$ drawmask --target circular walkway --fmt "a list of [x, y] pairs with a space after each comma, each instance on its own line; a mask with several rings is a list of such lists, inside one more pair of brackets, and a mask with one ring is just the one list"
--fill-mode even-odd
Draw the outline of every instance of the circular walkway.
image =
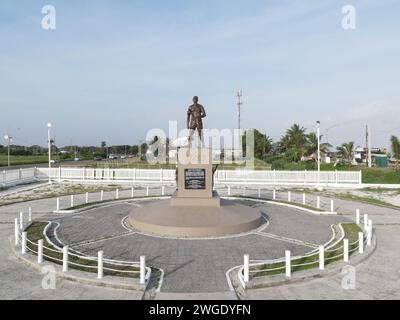
[[245, 253], [249, 254], [252, 260], [265, 260], [283, 257], [285, 250], [291, 250], [293, 255], [301, 255], [314, 249], [320, 244], [328, 242], [332, 236], [331, 224], [350, 221], [346, 218], [339, 216], [320, 216], [307, 213], [301, 210], [265, 203], [241, 200], [241, 204], [258, 207], [268, 219], [268, 225], [248, 233], [226, 237], [198, 239], [178, 239], [146, 235], [138, 232], [127, 230], [121, 223], [133, 206], [141, 205], [145, 206], [152, 201], [132, 202], [109, 204], [99, 208], [90, 209], [74, 215], [69, 214], [62, 217], [58, 215], [46, 215], [42, 219], [58, 222], [57, 237], [64, 244], [68, 244], [70, 248], [89, 255], [97, 255], [98, 250], [103, 250], [105, 257], [112, 259], [138, 261], [140, 255], [145, 255], [147, 264], [162, 269], [164, 273], [164, 279], [161, 291], [166, 292], [219, 292], [229, 290], [226, 275], [227, 270], [243, 263], [243, 257]]

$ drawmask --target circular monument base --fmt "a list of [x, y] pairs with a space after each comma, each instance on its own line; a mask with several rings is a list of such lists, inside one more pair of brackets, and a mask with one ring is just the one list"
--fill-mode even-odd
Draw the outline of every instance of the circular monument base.
[[221, 199], [221, 207], [175, 206], [171, 206], [169, 199], [143, 205], [131, 210], [127, 220], [130, 226], [145, 233], [164, 236], [181, 237], [198, 237], [223, 236], [247, 232], [261, 226], [264, 220], [260, 211], [251, 207], [240, 204], [233, 200], [227, 200]]

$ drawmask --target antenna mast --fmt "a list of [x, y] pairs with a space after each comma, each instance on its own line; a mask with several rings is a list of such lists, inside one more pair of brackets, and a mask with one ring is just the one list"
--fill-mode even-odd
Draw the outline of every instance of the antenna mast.
[[243, 103], [242, 100], [242, 91], [241, 89], [237, 91], [237, 103], [238, 109], [237, 113], [238, 117], [238, 129], [240, 133], [241, 127], [241, 107]]

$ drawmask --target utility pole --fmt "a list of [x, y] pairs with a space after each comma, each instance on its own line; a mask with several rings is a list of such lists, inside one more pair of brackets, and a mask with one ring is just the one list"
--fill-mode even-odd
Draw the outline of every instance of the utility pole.
[[367, 153], [366, 158], [367, 156], [367, 165], [370, 169], [372, 166], [372, 161], [371, 150], [370, 131], [368, 125], [366, 125], [366, 143]]
[[49, 184], [51, 184], [51, 134], [50, 132], [52, 125], [53, 124], [49, 123], [47, 124], [48, 132], [48, 158], [49, 178]]
[[317, 184], [319, 188], [320, 182], [320, 162], [321, 164], [320, 157], [320, 121], [316, 121], [317, 131]]
[[12, 137], [11, 136], [7, 134], [7, 135], [4, 136], [4, 138], [7, 142], [8, 152], [8, 167], [10, 167], [10, 144], [12, 140]]
[[[237, 99], [237, 109], [238, 133], [238, 143], [237, 150], [241, 150], [242, 149], [241, 132], [241, 106], [243, 105], [242, 96], [242, 89], [238, 90], [236, 95]], [[232, 159], [234, 160], [235, 158], [234, 151]], [[243, 153], [243, 150], [242, 151]]]
[[242, 91], [241, 89], [237, 91], [237, 102], [238, 110], [237, 108], [238, 124], [238, 128], [240, 134], [241, 126], [241, 107], [243, 103], [242, 100]]

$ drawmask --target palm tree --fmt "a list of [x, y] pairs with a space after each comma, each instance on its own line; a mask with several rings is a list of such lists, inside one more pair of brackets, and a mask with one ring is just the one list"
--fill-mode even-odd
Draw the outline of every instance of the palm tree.
[[342, 159], [348, 160], [350, 163], [354, 158], [354, 143], [355, 142], [351, 141], [347, 143], [343, 143], [340, 147], [337, 147], [338, 155], [342, 157]]
[[393, 154], [396, 159], [400, 159], [400, 143], [399, 139], [396, 136], [392, 136], [391, 139], [391, 143]]
[[297, 154], [301, 157], [305, 153], [305, 149], [307, 141], [307, 138], [305, 133], [306, 129], [297, 124], [293, 124], [286, 132], [285, 136], [282, 137], [280, 141], [280, 145], [281, 151], [286, 151], [292, 148], [295, 152]]
[[[313, 155], [315, 160], [316, 162], [318, 158], [317, 152], [318, 154], [318, 140], [317, 135], [315, 132], [311, 132], [306, 136], [307, 138], [307, 144], [306, 149], [307, 155]], [[332, 146], [331, 144], [327, 143], [320, 143], [320, 153], [323, 155], [327, 154]], [[320, 139], [321, 140], [322, 139], [322, 135], [321, 134]]]

